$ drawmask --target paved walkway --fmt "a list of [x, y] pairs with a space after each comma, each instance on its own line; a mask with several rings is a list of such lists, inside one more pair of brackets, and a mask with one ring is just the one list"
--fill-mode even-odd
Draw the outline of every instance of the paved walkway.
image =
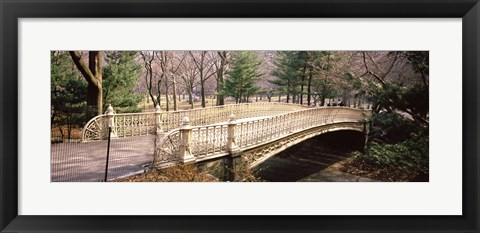
[[331, 169], [326, 169], [324, 170], [299, 180], [299, 182], [378, 182], [377, 180], [361, 177], [338, 171], [330, 170]]
[[[51, 182], [97, 182], [103, 180], [105, 175], [105, 170], [107, 150], [107, 140], [80, 143], [82, 142], [70, 143], [61, 143], [51, 144]], [[153, 159], [155, 135], [148, 135], [146, 136], [141, 136], [122, 138], [116, 138], [111, 140], [108, 175], [108, 179], [126, 176], [145, 171], [143, 165], [151, 163]]]

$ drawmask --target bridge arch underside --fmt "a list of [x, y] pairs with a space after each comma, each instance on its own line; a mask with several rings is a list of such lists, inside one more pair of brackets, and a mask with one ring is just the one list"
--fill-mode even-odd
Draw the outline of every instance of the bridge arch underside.
[[[329, 180], [323, 176], [331, 171], [337, 171], [342, 167], [334, 165], [353, 157], [353, 151], [362, 151], [364, 148], [364, 134], [358, 131], [344, 130], [340, 130], [319, 135], [306, 140], [288, 148], [264, 161], [255, 167], [252, 172], [258, 180], [269, 182], [289, 182], [308, 181], [306, 182], [319, 181], [321, 182]], [[333, 169], [328, 169], [333, 165]], [[324, 169], [326, 173], [323, 173]]]
[[256, 167], [265, 161], [281, 152], [286, 150], [291, 147], [320, 135], [323, 135], [329, 133], [343, 131], [353, 131], [357, 133], [358, 139], [361, 142], [355, 142], [356, 144], [359, 143], [362, 145], [365, 143], [365, 131], [364, 124], [360, 122], [343, 122], [341, 123], [334, 123], [311, 128], [307, 130], [295, 133], [278, 140], [272, 142], [258, 147], [243, 151], [242, 156], [244, 160], [248, 165], [249, 168], [252, 169]]

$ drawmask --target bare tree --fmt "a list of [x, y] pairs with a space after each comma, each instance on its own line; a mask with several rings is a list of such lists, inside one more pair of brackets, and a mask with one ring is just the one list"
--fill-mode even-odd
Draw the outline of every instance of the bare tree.
[[[402, 96], [403, 92], [416, 86], [422, 86], [422, 90], [426, 93], [428, 98], [428, 83], [426, 74], [414, 69], [412, 64], [405, 52], [390, 52], [386, 51], [372, 52], [363, 51], [365, 52], [356, 53], [357, 59], [356, 70], [360, 78], [365, 78], [367, 82], [372, 83], [377, 91], [380, 90], [389, 97], [387, 98], [384, 96], [377, 98], [383, 101], [381, 105], [377, 105], [376, 111], [384, 109], [390, 112], [399, 111], [409, 114], [412, 118], [421, 123], [428, 124], [428, 106], [425, 112], [412, 108], [412, 102], [407, 104]], [[419, 102], [426, 101], [418, 99], [418, 101], [409, 100], [407, 101]], [[421, 52], [411, 52], [418, 55]], [[399, 90], [393, 92], [390, 90]], [[426, 103], [428, 104], [428, 99]]]
[[[176, 81], [175, 77], [183, 62], [185, 58], [185, 54], [180, 52], [164, 51], [159, 51], [154, 53], [158, 59], [160, 67], [161, 77], [164, 81], [165, 89], [166, 105], [166, 109], [168, 112], [170, 108], [169, 105], [170, 101], [169, 97], [170, 91], [170, 87], [172, 86], [174, 110], [175, 112], [177, 109], [177, 102], [176, 85]], [[169, 81], [171, 76], [172, 82]]]
[[[162, 80], [161, 78], [155, 70], [155, 65], [154, 61], [155, 59], [154, 52], [150, 51], [141, 51], [140, 53], [143, 63], [145, 70], [145, 82], [146, 88], [151, 99], [155, 107], [157, 105], [161, 106], [161, 97], [160, 93], [161, 89], [161, 84]], [[156, 96], [155, 97], [154, 92], [156, 92]]]
[[205, 98], [205, 84], [208, 79], [212, 77], [216, 74], [216, 70], [214, 69], [216, 60], [216, 55], [212, 52], [207, 51], [193, 52], [190, 51], [189, 53], [195, 65], [199, 72], [199, 76], [201, 92], [201, 102], [203, 109], [206, 105]]
[[194, 87], [195, 89], [198, 84], [199, 71], [196, 67], [191, 56], [188, 56], [182, 64], [183, 73], [181, 76], [181, 78], [183, 82], [185, 91], [188, 95], [188, 101], [192, 110], [194, 107], [194, 100], [193, 93]]
[[169, 61], [169, 55], [171, 54], [165, 51], [158, 51], [153, 53], [155, 54], [155, 55], [158, 59], [160, 67], [160, 79], [164, 80], [165, 90], [166, 106], [166, 110], [169, 111], [169, 85], [167, 65]]
[[186, 57], [186, 53], [182, 52], [173, 52], [173, 59], [171, 59], [172, 63], [171, 64], [170, 72], [172, 76], [173, 94], [174, 107], [174, 111], [177, 111], [177, 85], [176, 87], [177, 82], [176, 77], [179, 75], [183, 75], [180, 73], [184, 71], [181, 69]]

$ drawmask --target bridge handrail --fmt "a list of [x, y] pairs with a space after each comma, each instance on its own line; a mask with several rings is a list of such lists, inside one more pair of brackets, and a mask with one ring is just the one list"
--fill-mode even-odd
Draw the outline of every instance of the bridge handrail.
[[[190, 127], [190, 142], [182, 142], [180, 135], [176, 143], [188, 145], [192, 156], [197, 160], [209, 159], [215, 157], [221, 156], [229, 153], [228, 143], [229, 125], [235, 125], [233, 141], [235, 146], [243, 150], [257, 146], [276, 139], [308, 129], [323, 125], [344, 122], [358, 122], [362, 120], [366, 120], [369, 116], [371, 112], [365, 110], [347, 107], [320, 107], [298, 110], [291, 112], [263, 118], [245, 121], [236, 121], [211, 125]], [[178, 160], [178, 156], [174, 154], [167, 155], [164, 153], [161, 160], [155, 156], [153, 166], [159, 165], [170, 160]], [[180, 129], [173, 130], [175, 131], [170, 131], [158, 145], [157, 150], [161, 150], [170, 134], [181, 134]]]
[[[191, 120], [191, 124], [195, 126], [200, 125], [205, 125], [223, 121], [233, 112], [239, 118], [246, 118], [254, 116], [266, 116], [280, 114], [289, 111], [301, 109], [306, 107], [301, 105], [286, 103], [262, 102], [256, 103], [250, 103], [234, 104], [196, 109], [173, 111], [164, 112], [126, 113], [115, 114], [114, 121], [114, 126], [112, 129], [113, 134], [119, 137], [123, 137], [144, 135], [155, 134], [157, 127], [157, 117], [159, 117], [161, 123], [160, 128], [166, 132], [179, 127], [183, 116], [187, 113]], [[104, 114], [95, 117], [88, 121], [83, 128], [81, 137], [83, 141], [100, 140], [106, 138], [106, 120], [107, 116]]]
[[242, 148], [260, 144], [265, 141], [291, 134], [313, 127], [340, 122], [357, 122], [361, 119], [365, 119], [365, 112], [362, 110], [346, 107], [321, 107], [310, 109], [300, 110], [267, 118], [243, 122], [236, 124], [236, 130], [237, 146]]

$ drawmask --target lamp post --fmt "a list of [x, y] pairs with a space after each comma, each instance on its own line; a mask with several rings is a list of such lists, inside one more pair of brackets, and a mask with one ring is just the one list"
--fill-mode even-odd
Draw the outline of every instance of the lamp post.
[[107, 152], [106, 162], [105, 173], [104, 181], [107, 182], [108, 172], [109, 158], [110, 144], [112, 127], [114, 126], [114, 113], [113, 108], [110, 104], [106, 112], [107, 119], [108, 133]]

